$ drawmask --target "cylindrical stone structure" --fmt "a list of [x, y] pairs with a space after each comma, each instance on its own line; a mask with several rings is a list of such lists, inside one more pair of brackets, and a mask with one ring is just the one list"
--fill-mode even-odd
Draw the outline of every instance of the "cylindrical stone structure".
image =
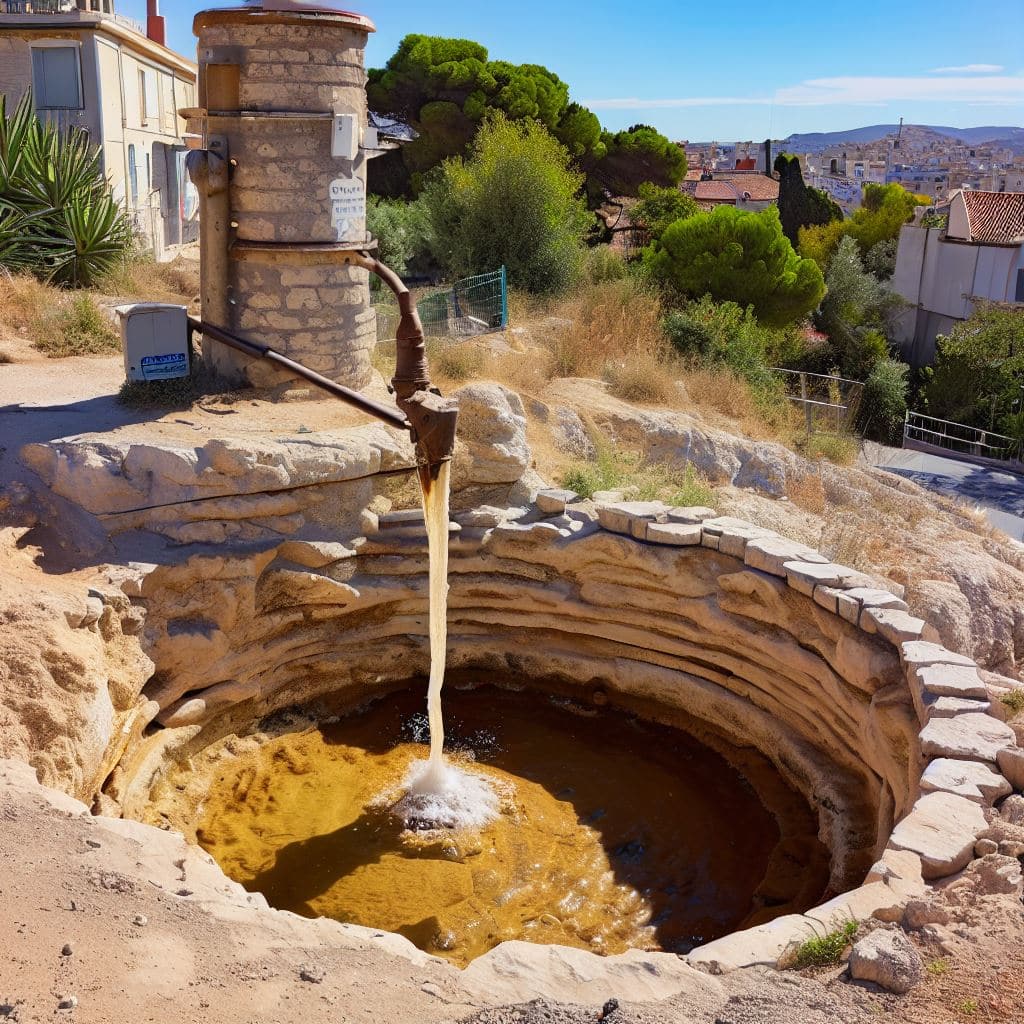
[[[193, 21], [198, 47], [200, 117], [207, 151], [229, 161], [228, 214], [223, 228], [203, 231], [203, 249], [224, 245], [226, 262], [204, 251], [203, 318], [233, 333], [270, 346], [326, 376], [357, 390], [369, 382], [376, 329], [367, 271], [342, 263], [345, 254], [371, 246], [365, 219], [367, 154], [362, 144], [367, 112], [364, 49], [373, 24], [365, 16], [287, 0], [265, 0], [240, 8], [202, 10]], [[222, 374], [260, 386], [281, 381], [280, 372], [206, 339], [203, 357]], [[225, 280], [206, 280], [207, 267]]]

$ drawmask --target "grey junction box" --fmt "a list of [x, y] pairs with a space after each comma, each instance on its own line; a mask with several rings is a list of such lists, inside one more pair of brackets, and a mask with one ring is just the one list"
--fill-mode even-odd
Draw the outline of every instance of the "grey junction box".
[[139, 303], [117, 307], [120, 322], [126, 377], [129, 382], [145, 382], [186, 377], [190, 371], [190, 348], [186, 306], [161, 303]]

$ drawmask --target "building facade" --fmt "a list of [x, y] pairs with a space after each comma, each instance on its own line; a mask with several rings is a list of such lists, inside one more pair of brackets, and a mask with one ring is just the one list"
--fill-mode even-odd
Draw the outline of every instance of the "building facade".
[[195, 106], [196, 65], [164, 46], [161, 20], [152, 1], [148, 28], [115, 13], [113, 0], [0, 0], [0, 88], [10, 109], [31, 88], [37, 115], [61, 128], [77, 127], [87, 132], [101, 152], [103, 169], [118, 200], [124, 203], [139, 239], [161, 259], [168, 258], [178, 246], [195, 238], [196, 197], [185, 171], [185, 122], [178, 111]]
[[929, 365], [934, 361], [937, 335], [948, 334], [957, 323], [968, 318], [979, 301], [1024, 306], [1024, 193], [1001, 193], [960, 190], [954, 193], [948, 206], [948, 222], [946, 228], [928, 228], [914, 224], [901, 228], [893, 287], [911, 306], [900, 318], [894, 335], [905, 360], [915, 366]]

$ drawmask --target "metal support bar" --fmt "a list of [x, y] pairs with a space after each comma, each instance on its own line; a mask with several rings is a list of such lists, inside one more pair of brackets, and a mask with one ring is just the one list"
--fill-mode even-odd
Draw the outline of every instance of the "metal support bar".
[[312, 370], [269, 347], [243, 339], [219, 327], [191, 317], [187, 320], [192, 330], [253, 358], [265, 359], [318, 387], [344, 402], [398, 429], [412, 431], [412, 425], [406, 417], [393, 409], [366, 397]]

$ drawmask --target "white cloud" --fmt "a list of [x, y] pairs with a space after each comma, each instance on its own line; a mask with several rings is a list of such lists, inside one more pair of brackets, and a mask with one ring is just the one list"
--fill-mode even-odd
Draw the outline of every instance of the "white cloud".
[[983, 64], [966, 64], [968, 65], [941, 67], [930, 70], [932, 74], [998, 74], [1004, 71], [1003, 65]]
[[980, 77], [946, 77], [936, 78], [921, 76], [892, 77], [852, 76], [813, 79], [779, 89], [769, 96], [729, 97], [627, 98], [592, 99], [583, 101], [585, 106], [595, 110], [632, 110], [727, 106], [772, 105], [787, 107], [814, 106], [882, 106], [901, 101], [964, 103], [1006, 106], [1024, 104], [1024, 74]]

